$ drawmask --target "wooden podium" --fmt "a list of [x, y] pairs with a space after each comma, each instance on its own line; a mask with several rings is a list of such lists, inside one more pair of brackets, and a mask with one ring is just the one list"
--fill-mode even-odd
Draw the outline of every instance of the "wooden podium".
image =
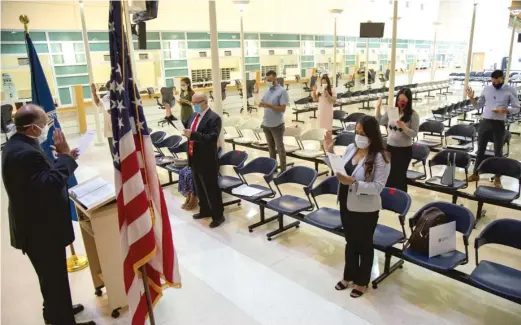
[[[125, 291], [123, 276], [123, 260], [120, 247], [120, 234], [115, 195], [112, 184], [106, 183], [113, 190], [96, 188], [96, 184], [85, 190], [91, 184], [101, 181], [96, 177], [69, 190], [70, 198], [74, 201], [81, 228], [82, 235], [96, 295], [101, 296], [103, 287], [105, 287], [109, 305], [112, 310], [112, 318], [119, 318], [119, 309], [129, 305]], [[73, 194], [74, 191], [83, 186], [82, 197]]]

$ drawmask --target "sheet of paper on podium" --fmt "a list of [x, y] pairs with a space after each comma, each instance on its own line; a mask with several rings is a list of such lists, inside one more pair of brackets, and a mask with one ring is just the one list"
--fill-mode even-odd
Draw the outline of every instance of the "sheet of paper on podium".
[[73, 198], [84, 206], [89, 209], [99, 206], [115, 198], [115, 189], [113, 184], [109, 182], [98, 176], [90, 180], [76, 186], [70, 189], [69, 193]]
[[345, 166], [346, 162], [344, 162], [344, 160], [342, 156], [334, 154], [328, 152], [327, 155], [329, 162], [330, 166], [335, 174], [338, 173], [347, 176], [345, 170]]

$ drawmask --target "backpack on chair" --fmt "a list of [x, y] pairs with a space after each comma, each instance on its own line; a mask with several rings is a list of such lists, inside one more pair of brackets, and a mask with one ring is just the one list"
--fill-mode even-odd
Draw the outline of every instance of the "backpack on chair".
[[446, 223], [447, 221], [446, 215], [440, 209], [435, 207], [432, 207], [425, 210], [420, 217], [416, 224], [412, 233], [410, 237], [404, 245], [403, 251], [409, 248], [414, 251], [425, 255], [429, 255], [429, 232], [430, 228]]

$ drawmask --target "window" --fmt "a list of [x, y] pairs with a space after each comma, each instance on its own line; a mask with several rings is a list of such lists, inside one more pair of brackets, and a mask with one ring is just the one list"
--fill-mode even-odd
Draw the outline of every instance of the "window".
[[199, 57], [204, 58], [208, 57], [207, 56], [207, 52], [199, 52]]
[[288, 50], [288, 55], [293, 55], [293, 50]]
[[200, 69], [196, 70], [192, 70], [191, 72], [192, 82], [195, 84], [200, 83], [206, 81], [211, 81], [212, 78], [211, 69]]
[[139, 53], [139, 60], [148, 60], [149, 58], [149, 57], [148, 53]]
[[269, 50], [269, 55], [275, 55], [275, 51], [273, 50]]
[[321, 50], [320, 52], [323, 56], [324, 54], [325, 56], [326, 52], [325, 50]]
[[110, 55], [104, 55], [104, 61], [106, 62], [110, 62], [111, 60]]
[[226, 57], [231, 57], [232, 55], [232, 51], [225, 51], [224, 53]]
[[265, 77], [266, 73], [271, 70], [278, 72], [277, 71], [277, 66], [262, 66], [261, 69], [261, 73], [262, 77]]
[[29, 61], [28, 58], [17, 58], [18, 64], [20, 66], [25, 65], [29, 65]]
[[290, 65], [284, 65], [284, 69], [293, 68], [298, 68], [298, 65], [296, 64], [292, 64]]
[[231, 78], [231, 72], [235, 71], [235, 69], [233, 68], [221, 68], [221, 79], [224, 80], [230, 80]]

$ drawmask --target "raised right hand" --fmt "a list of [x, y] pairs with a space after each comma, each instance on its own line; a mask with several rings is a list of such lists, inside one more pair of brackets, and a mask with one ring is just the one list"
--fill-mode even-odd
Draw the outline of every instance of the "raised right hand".
[[54, 131], [53, 135], [54, 139], [54, 146], [56, 149], [57, 154], [65, 154], [69, 155], [70, 153], [70, 149], [68, 144], [63, 133], [60, 129], [56, 128]]
[[375, 107], [378, 109], [381, 107], [382, 103], [382, 97], [378, 97], [378, 99], [377, 99]]
[[327, 131], [324, 138], [324, 141], [326, 149], [329, 152], [333, 152], [334, 144], [334, 142], [332, 136], [332, 131]]
[[465, 90], [465, 92], [467, 95], [469, 99], [475, 98], [474, 97], [474, 91], [469, 87], [468, 86]]

